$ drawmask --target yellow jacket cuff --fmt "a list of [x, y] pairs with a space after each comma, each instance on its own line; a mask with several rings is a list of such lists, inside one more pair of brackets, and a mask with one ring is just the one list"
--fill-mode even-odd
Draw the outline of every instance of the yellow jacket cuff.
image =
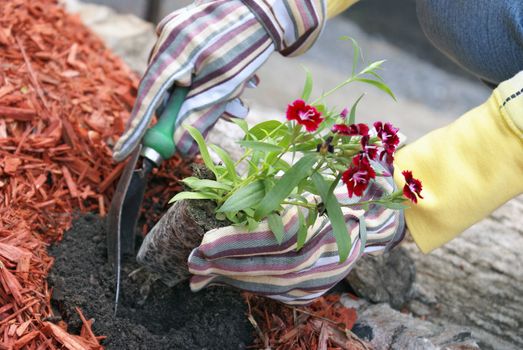
[[484, 104], [468, 112], [450, 125], [432, 132], [398, 151], [395, 162], [395, 180], [399, 188], [403, 186], [402, 170], [412, 170], [415, 177], [422, 180], [424, 188], [422, 193], [424, 197], [417, 205], [413, 205], [405, 211], [407, 225], [417, 244], [424, 253], [439, 247], [485, 217], [508, 200], [523, 192], [523, 136], [522, 132], [523, 120], [523, 72], [511, 79], [501, 84]]

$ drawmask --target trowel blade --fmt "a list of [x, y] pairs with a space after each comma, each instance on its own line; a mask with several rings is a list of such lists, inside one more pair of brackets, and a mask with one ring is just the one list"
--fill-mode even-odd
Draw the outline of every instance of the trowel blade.
[[108, 218], [107, 252], [109, 262], [112, 263], [116, 281], [115, 310], [116, 314], [120, 291], [121, 267], [123, 254], [130, 254], [134, 253], [135, 232], [141, 205], [146, 185], [147, 172], [142, 169], [135, 169], [137, 163], [141, 152], [141, 146], [138, 146], [132, 153], [118, 183], [117, 188], [112, 200]]

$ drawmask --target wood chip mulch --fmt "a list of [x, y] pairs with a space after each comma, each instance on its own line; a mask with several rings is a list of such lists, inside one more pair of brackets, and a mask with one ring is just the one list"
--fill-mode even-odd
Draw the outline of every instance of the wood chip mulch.
[[340, 302], [340, 294], [331, 294], [318, 298], [311, 305], [296, 307], [287, 305], [248, 293], [242, 293], [248, 305], [248, 319], [256, 330], [257, 336], [255, 343], [250, 347], [254, 349], [291, 350], [371, 350], [372, 346], [368, 343], [363, 341], [350, 331], [357, 319], [357, 312], [353, 309], [344, 307]]
[[[134, 101], [138, 80], [122, 61], [106, 49], [103, 43], [82, 24], [79, 18], [69, 15], [53, 0], [8, 0], [0, 4], [0, 349], [101, 349], [100, 340], [91, 330], [91, 320], [84, 319], [81, 310], [77, 310], [85, 325], [79, 336], [68, 334], [64, 323], [54, 323], [46, 277], [53, 261], [46, 253], [46, 245], [60, 239], [64, 231], [70, 228], [74, 213], [93, 211], [106, 215], [115, 183], [125, 164], [113, 164], [110, 147], [122, 132]], [[157, 193], [173, 193], [172, 189], [165, 191], [166, 186], [178, 186], [171, 172], [161, 169], [159, 173], [167, 179], [162, 186], [157, 185], [153, 191]], [[166, 167], [177, 167], [181, 160], [175, 157]], [[156, 201], [167, 200], [160, 197]]]

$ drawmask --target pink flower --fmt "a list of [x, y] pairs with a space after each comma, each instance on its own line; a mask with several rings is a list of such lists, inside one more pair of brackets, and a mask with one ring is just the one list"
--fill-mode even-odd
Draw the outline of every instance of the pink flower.
[[307, 131], [312, 132], [318, 129], [319, 124], [324, 120], [321, 116], [321, 113], [314, 107], [305, 103], [305, 101], [298, 99], [288, 105], [287, 109], [286, 116], [288, 120], [296, 120], [300, 125], [304, 125]]
[[374, 144], [369, 144], [370, 136], [362, 136], [361, 141], [362, 151], [369, 159], [374, 160], [376, 159], [378, 151], [378, 147]]
[[417, 203], [418, 197], [422, 199], [424, 198], [421, 195], [422, 188], [422, 184], [420, 180], [413, 178], [411, 171], [405, 170], [407, 171], [402, 171], [402, 175], [404, 176], [406, 183], [403, 188], [403, 193], [405, 197], [406, 197], [414, 203]]
[[391, 123], [383, 123], [378, 121], [374, 123], [378, 138], [380, 138], [384, 149], [380, 154], [380, 160], [382, 160], [385, 156], [387, 163], [391, 164], [394, 158], [393, 156], [397, 146], [400, 140], [397, 134], [399, 129], [394, 127]]
[[375, 178], [376, 174], [369, 162], [368, 158], [359, 156], [355, 156], [353, 159], [353, 163], [342, 175], [342, 181], [347, 187], [349, 197], [352, 197], [354, 195], [361, 197], [363, 193], [368, 186], [371, 179]]
[[342, 119], [346, 119], [346, 118], [348, 114], [348, 110], [349, 109], [345, 108], [341, 111], [340, 116]]
[[341, 124], [335, 124], [332, 129], [332, 132], [340, 134], [346, 136], [367, 136], [369, 131], [369, 127], [365, 124], [361, 123], [359, 124], [353, 124], [349, 125]]

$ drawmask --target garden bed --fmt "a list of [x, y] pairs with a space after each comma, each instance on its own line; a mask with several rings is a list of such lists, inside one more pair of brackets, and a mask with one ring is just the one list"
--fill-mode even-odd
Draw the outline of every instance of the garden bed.
[[252, 328], [246, 317], [247, 307], [242, 298], [239, 291], [220, 287], [214, 287], [198, 293], [191, 293], [187, 282], [169, 289], [160, 281], [152, 282], [146, 300], [143, 294], [147, 292], [147, 274], [142, 270], [127, 277], [140, 266], [131, 258], [126, 259], [123, 266], [122, 293], [117, 317], [113, 317], [114, 297], [114, 282], [112, 270], [107, 262], [105, 225], [102, 219], [94, 215], [86, 215], [75, 222], [71, 230], [65, 234], [61, 243], [51, 248], [51, 253], [56, 259], [49, 280], [54, 289], [52, 305], [69, 325], [71, 331], [76, 332], [80, 330], [82, 323], [74, 308], [78, 307], [90, 318], [94, 318], [93, 332], [109, 337], [102, 343], [109, 349], [241, 349], [252, 343]]
[[[134, 274], [134, 279], [124, 279], [121, 307], [117, 318], [113, 317], [114, 286], [111, 268], [106, 263], [104, 220], [92, 213], [105, 214], [110, 204], [116, 182], [125, 164], [115, 164], [111, 157], [111, 147], [122, 133], [134, 100], [138, 81], [135, 75], [94, 36], [78, 19], [65, 13], [56, 0], [10, 0], [0, 7], [0, 64], [4, 69], [0, 77], [0, 239], [0, 349], [101, 349], [105, 344], [109, 349], [242, 348], [252, 341], [252, 318], [245, 317], [247, 307], [238, 291], [216, 287], [199, 293], [190, 293], [186, 283], [170, 290], [158, 282], [153, 284], [147, 300], [143, 303], [141, 274]], [[188, 160], [175, 157], [157, 171], [145, 195], [144, 209], [148, 220], [139, 227], [144, 235], [165, 211], [167, 200], [180, 189], [179, 180], [189, 174]], [[264, 299], [258, 298], [265, 319], [261, 336], [272, 344], [281, 344], [280, 338], [286, 339], [290, 350], [298, 337], [307, 336], [307, 348], [323, 334], [321, 343], [327, 345], [326, 331], [302, 331], [306, 318], [296, 327], [296, 320], [278, 315], [275, 309], [266, 308]], [[124, 266], [126, 275], [138, 267], [131, 258]], [[56, 259], [54, 264], [46, 249], [49, 243], [53, 243], [52, 254]], [[52, 275], [46, 279], [52, 265]]]

